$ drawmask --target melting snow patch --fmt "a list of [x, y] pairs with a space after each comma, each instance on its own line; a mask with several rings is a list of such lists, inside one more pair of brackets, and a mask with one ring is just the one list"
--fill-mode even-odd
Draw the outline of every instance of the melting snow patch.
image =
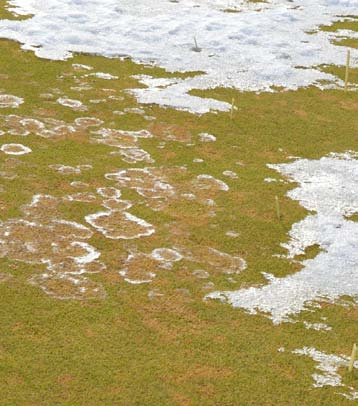
[[[256, 5], [252, 2], [214, 1], [177, 1], [157, 0], [154, 5], [146, 0], [118, 2], [114, 0], [93, 0], [89, 2], [74, 2], [70, 0], [50, 0], [46, 2], [36, 1], [12, 0], [12, 11], [18, 14], [31, 14], [32, 18], [21, 21], [1, 20], [0, 27], [3, 37], [23, 42], [23, 48], [33, 50], [38, 56], [53, 59], [64, 59], [70, 57], [72, 52], [84, 52], [113, 57], [128, 55], [140, 62], [154, 63], [172, 72], [204, 72], [195, 76], [184, 79], [162, 79], [162, 85], [155, 78], [151, 84], [147, 78], [148, 89], [137, 89], [136, 94], [142, 102], [174, 106], [197, 112], [205, 112], [213, 108], [221, 110], [230, 108], [230, 104], [209, 99], [205, 100], [188, 94], [191, 89], [208, 89], [225, 86], [254, 91], [271, 89], [273, 85], [292, 89], [313, 84], [321, 86], [320, 81], [324, 80], [334, 84], [342, 84], [338, 79], [315, 68], [324, 64], [344, 64], [346, 48], [335, 45], [333, 40], [345, 35], [353, 37], [355, 33], [348, 30], [336, 33], [319, 31], [319, 27], [356, 14], [358, 0], [303, 0], [260, 2]], [[194, 32], [202, 52], [193, 52], [199, 49], [191, 39]], [[74, 69], [90, 69], [86, 65], [74, 64]], [[223, 12], [228, 8], [241, 11], [236, 13]]]
[[199, 136], [200, 141], [205, 142], [212, 142], [216, 141], [216, 137], [214, 135], [206, 133], [200, 133]]
[[145, 197], [152, 198], [167, 198], [173, 195], [174, 191], [173, 187], [169, 184], [161, 177], [154, 174], [152, 168], [135, 168], [131, 169], [127, 169], [114, 173], [105, 174], [106, 179], [115, 180], [120, 187], [125, 187], [136, 190], [138, 194]]
[[312, 329], [318, 331], [331, 331], [332, 329], [332, 327], [327, 325], [328, 324], [322, 323], [310, 323], [306, 321], [303, 322], [303, 323], [307, 330], [308, 329]]
[[41, 287], [40, 288], [48, 295], [58, 299], [67, 300], [71, 299], [74, 300], [103, 299], [106, 297], [106, 293], [103, 287], [98, 283], [94, 282], [83, 276], [72, 276], [67, 274], [51, 273], [43, 273], [45, 274], [36, 275], [29, 279], [30, 284]]
[[0, 150], [6, 154], [11, 155], [22, 155], [27, 154], [32, 152], [32, 150], [28, 147], [25, 146], [21, 144], [3, 144], [0, 149]]
[[44, 130], [45, 126], [41, 121], [35, 119], [29, 118], [21, 118], [19, 122], [24, 128], [26, 130], [30, 133], [36, 133], [41, 131]]
[[[334, 32], [319, 31], [319, 27], [357, 13], [357, 0], [279, 0], [255, 3], [246, 1], [216, 0], [171, 1], [158, 0], [154, 3], [142, 0], [136, 2], [109, 0], [93, 0], [89, 2], [66, 0], [30, 1], [12, 0], [12, 11], [22, 15], [31, 14], [31, 18], [16, 21], [2, 20], [0, 26], [2, 36], [23, 43], [23, 48], [33, 50], [38, 56], [53, 59], [64, 59], [70, 57], [73, 51], [104, 55], [108, 57], [129, 56], [138, 62], [153, 63], [171, 72], [202, 72], [196, 76], [183, 79], [153, 79], [153, 84], [147, 79], [148, 89], [137, 89], [136, 94], [142, 102], [174, 106], [200, 113], [208, 111], [212, 108], [220, 110], [229, 109], [231, 104], [189, 95], [191, 89], [211, 89], [217, 87], [230, 87], [249, 91], [272, 90], [273, 85], [291, 89], [313, 85], [322, 86], [322, 80], [331, 82], [326, 86], [343, 84], [335, 76], [320, 71], [315, 67], [326, 64], [344, 64], [346, 48], [335, 45], [334, 40], [343, 36], [355, 37], [355, 33], [349, 30]], [[73, 68], [86, 70], [83, 65], [75, 64]], [[235, 13], [226, 13], [226, 9], [241, 10]], [[193, 45], [193, 34], [199, 45]]]
[[75, 241], [70, 244], [75, 247], [79, 247], [86, 252], [81, 256], [72, 257], [77, 264], [87, 264], [92, 262], [99, 258], [101, 254], [93, 247], [87, 243]]
[[[340, 356], [332, 354], [328, 354], [319, 351], [311, 347], [302, 347], [304, 348], [292, 351], [293, 354], [301, 355], [310, 357], [313, 360], [319, 364], [315, 368], [321, 372], [312, 374], [314, 381], [313, 387], [319, 388], [326, 386], [341, 387], [345, 387], [349, 389], [349, 393], [338, 393], [351, 400], [358, 399], [358, 393], [352, 387], [348, 387], [342, 383], [342, 378], [338, 371], [340, 367], [347, 368], [349, 360], [347, 356]], [[358, 361], [356, 361], [353, 366], [358, 369]]]
[[210, 175], [204, 174], [200, 175], [198, 175], [196, 180], [195, 181], [196, 186], [200, 189], [209, 190], [211, 189], [223, 191], [227, 191], [229, 190], [229, 186], [224, 182], [218, 179], [217, 179]]
[[187, 81], [179, 79], [177, 81], [168, 79], [168, 86], [158, 85], [158, 79], [147, 76], [141, 76], [139, 75], [134, 77], [142, 83], [148, 86], [147, 88], [133, 89], [128, 91], [135, 96], [140, 104], [157, 104], [165, 107], [169, 107], [197, 114], [204, 114], [214, 110], [215, 111], [228, 111], [230, 108], [230, 104], [224, 102], [209, 98], [204, 99], [200, 97], [188, 94], [187, 92], [191, 90], [191, 86], [186, 84]]
[[322, 250], [314, 259], [302, 260], [303, 270], [280, 279], [268, 274], [264, 274], [269, 283], [262, 287], [212, 293], [206, 296], [227, 301], [235, 307], [243, 308], [252, 313], [259, 311], [268, 313], [275, 324], [290, 320], [292, 316], [312, 307], [317, 307], [320, 300], [337, 302], [341, 296], [348, 295], [358, 300], [358, 256], [357, 252], [358, 230], [358, 223], [349, 220], [349, 216], [358, 212], [358, 161], [349, 155], [342, 157], [326, 157], [319, 160], [302, 159], [291, 163], [270, 166], [297, 183], [298, 187], [288, 192], [288, 196], [299, 201], [302, 206], [317, 214], [310, 214], [303, 220], [293, 225], [288, 243], [283, 245], [288, 251], [287, 257], [292, 258], [305, 253], [305, 249], [317, 244]]
[[149, 255], [142, 253], [130, 253], [125, 262], [124, 267], [119, 272], [126, 282], [133, 284], [137, 284], [150, 283], [156, 277], [156, 273], [157, 269], [161, 267], [160, 263]]
[[159, 248], [153, 250], [151, 256], [155, 259], [159, 261], [166, 262], [175, 262], [180, 261], [183, 257], [180, 253], [175, 250], [167, 248]]
[[228, 177], [232, 179], [238, 179], [238, 177], [237, 173], [234, 172], [229, 170], [227, 170], [223, 172], [223, 175]]
[[138, 138], [150, 138], [152, 137], [151, 133], [145, 130], [137, 131], [127, 131], [114, 129], [104, 128], [99, 129], [101, 130], [92, 133], [101, 137], [92, 137], [90, 141], [101, 144], [105, 144], [111, 146], [122, 149], [130, 148], [131, 149], [137, 149]]
[[129, 209], [133, 206], [132, 202], [128, 201], [129, 200], [113, 199], [107, 199], [102, 201], [102, 206], [110, 210], [111, 211], [125, 211]]
[[142, 149], [136, 148], [127, 148], [125, 149], [121, 149], [120, 151], [112, 153], [110, 154], [117, 154], [123, 157], [122, 159], [124, 162], [131, 163], [144, 162], [149, 163], [153, 163], [154, 161], [148, 152]]
[[93, 194], [89, 192], [82, 192], [78, 193], [66, 196], [65, 199], [66, 199], [70, 201], [85, 202], [92, 202], [96, 201], [97, 197]]
[[75, 119], [75, 123], [77, 126], [86, 128], [94, 126], [98, 126], [104, 123], [103, 122], [103, 121], [97, 118], [93, 117], [81, 117]]
[[82, 103], [81, 101], [62, 97], [57, 99], [57, 102], [63, 106], [71, 108], [74, 110], [85, 110], [86, 108]]
[[72, 64], [72, 67], [77, 70], [91, 70], [94, 68], [92, 67], [87, 65], [81, 64]]
[[228, 231], [224, 234], [227, 236], [232, 238], [236, 238], [240, 236], [240, 233], [239, 233], [235, 231]]
[[97, 188], [97, 193], [101, 196], [106, 198], [115, 199], [119, 199], [121, 196], [121, 192], [119, 189], [112, 187], [99, 187], [101, 188]]
[[274, 178], [268, 177], [264, 179], [264, 182], [269, 183], [278, 182], [282, 182], [282, 183], [285, 181], [276, 179]]
[[85, 76], [93, 76], [102, 79], [107, 80], [111, 80], [118, 79], [118, 76], [115, 76], [108, 73], [98, 72], [94, 73], [92, 73]]
[[127, 272], [125, 271], [119, 271], [119, 274], [124, 277], [124, 280], [128, 283], [136, 285], [140, 284], [149, 283], [156, 277], [156, 274], [154, 273], [147, 272], [145, 276], [148, 278], [146, 279], [131, 279], [127, 277]]
[[18, 108], [20, 105], [24, 103], [24, 99], [21, 98], [16, 96], [3, 94], [1, 95], [0, 96], [0, 108]]
[[206, 279], [210, 277], [210, 275], [207, 271], [200, 269], [198, 269], [193, 271], [193, 276], [195, 276], [197, 278], [202, 279]]
[[85, 188], [89, 187], [89, 184], [81, 181], [74, 181], [70, 183], [71, 186], [77, 188]]
[[133, 253], [129, 254], [124, 264], [124, 268], [120, 270], [119, 274], [124, 277], [125, 281], [132, 284], [137, 284], [150, 283], [156, 276], [158, 270], [168, 270], [172, 269], [172, 263], [179, 261], [184, 257], [175, 250], [168, 248], [157, 248], [159, 249], [154, 249], [150, 255], [142, 253]]
[[104, 298], [105, 294], [102, 286], [81, 276], [85, 273], [96, 273], [105, 270], [105, 265], [97, 260], [100, 254], [95, 248], [84, 241], [89, 239], [94, 234], [91, 230], [83, 225], [78, 223], [58, 218], [59, 214], [58, 205], [63, 199], [47, 195], [34, 195], [30, 203], [20, 208], [25, 217], [18, 219], [9, 219], [0, 223], [0, 258], [6, 257], [12, 260], [42, 266], [46, 265], [47, 272], [30, 277], [30, 283], [39, 286], [47, 294], [62, 299], [75, 299]]

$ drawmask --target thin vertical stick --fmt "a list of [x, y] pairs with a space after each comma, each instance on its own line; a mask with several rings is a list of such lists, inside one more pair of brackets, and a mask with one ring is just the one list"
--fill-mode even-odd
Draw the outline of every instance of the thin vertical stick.
[[194, 46], [195, 44], [194, 49], [196, 51], [200, 50], [199, 49], [196, 38], [194, 35]]
[[350, 51], [348, 48], [347, 53], [346, 67], [345, 76], [345, 82], [344, 91], [346, 92], [348, 88], [349, 71], [350, 59]]
[[281, 218], [281, 214], [279, 200], [277, 196], [275, 196], [275, 202], [276, 210], [276, 214], [279, 221]]
[[231, 106], [230, 117], [232, 121], [233, 117], [233, 116], [235, 104], [235, 100], [236, 99], [232, 98], [232, 102]]
[[352, 372], [357, 355], [357, 345], [355, 344], [353, 344], [353, 346], [350, 360], [348, 368], [349, 372]]

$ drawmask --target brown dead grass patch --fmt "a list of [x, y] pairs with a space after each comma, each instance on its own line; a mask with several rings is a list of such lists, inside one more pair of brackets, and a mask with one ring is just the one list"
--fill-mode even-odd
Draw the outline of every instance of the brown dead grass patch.
[[213, 145], [207, 145], [213, 143], [206, 143], [201, 146], [199, 151], [200, 155], [200, 157], [204, 159], [205, 160], [215, 161], [219, 161], [224, 159], [224, 152], [219, 148]]
[[340, 106], [345, 109], [348, 110], [357, 110], [358, 113], [358, 102], [356, 101], [351, 100], [347, 101], [346, 100], [342, 100], [341, 102], [340, 100]]
[[154, 136], [167, 141], [173, 141], [185, 143], [189, 143], [192, 139], [192, 135], [190, 130], [185, 126], [181, 126], [173, 124], [163, 123], [154, 123], [150, 125], [148, 129]]
[[229, 368], [225, 368], [213, 367], [206, 365], [196, 365], [192, 367], [187, 369], [184, 373], [178, 374], [174, 377], [168, 378], [173, 382], [180, 385], [189, 382], [194, 382], [206, 380], [215, 380], [219, 379], [220, 380], [231, 377], [233, 375], [233, 371]]
[[67, 386], [73, 382], [74, 381], [74, 377], [72, 375], [68, 374], [63, 374], [65, 375], [61, 375], [57, 378], [57, 382], [62, 385]]
[[176, 392], [171, 395], [172, 397], [173, 403], [174, 401], [176, 405], [181, 406], [191, 406], [193, 405], [193, 401], [189, 398], [181, 393]]
[[302, 118], [306, 118], [308, 115], [309, 114], [305, 111], [300, 109], [295, 109], [294, 111], [294, 115], [295, 113], [298, 117]]

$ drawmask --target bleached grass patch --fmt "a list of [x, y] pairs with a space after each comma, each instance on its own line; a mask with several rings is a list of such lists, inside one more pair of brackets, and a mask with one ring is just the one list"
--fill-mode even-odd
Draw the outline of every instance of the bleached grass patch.
[[302, 310], [317, 308], [319, 300], [339, 303], [339, 298], [345, 295], [350, 296], [358, 303], [358, 256], [357, 252], [358, 230], [358, 223], [348, 218], [358, 212], [358, 160], [353, 158], [351, 154], [326, 157], [319, 160], [300, 159], [292, 163], [269, 166], [287, 177], [292, 181], [298, 183], [298, 187], [288, 192], [288, 196], [297, 201], [308, 210], [317, 214], [310, 214], [303, 220], [293, 225], [289, 233], [290, 241], [283, 245], [288, 251], [287, 257], [293, 259], [298, 255], [304, 255], [307, 248], [317, 244], [322, 251], [314, 258], [301, 261], [303, 269], [297, 273], [281, 278], [277, 278], [269, 274], [264, 274], [268, 281], [267, 285], [262, 287], [210, 293], [206, 298], [214, 298], [229, 302], [235, 307], [242, 308], [252, 313], [266, 312], [275, 324], [292, 320], [292, 316], [299, 314]]
[[242, 272], [247, 268], [247, 264], [245, 260], [239, 256], [235, 255], [231, 255], [227, 253], [223, 252], [211, 247], [199, 246], [194, 250], [182, 249], [181, 254], [188, 260], [197, 263], [205, 264], [209, 270], [217, 272], [228, 275], [233, 275], [238, 274]]
[[171, 270], [173, 267], [173, 263], [180, 261], [184, 258], [178, 251], [170, 248], [157, 248], [152, 251], [151, 254], [137, 253], [130, 253], [125, 261], [124, 266], [119, 272], [126, 282], [133, 284], [151, 283], [159, 271]]
[[92, 165], [82, 165], [72, 166], [60, 164], [52, 164], [48, 166], [50, 167], [49, 168], [54, 170], [61, 174], [65, 175], [76, 174], [81, 174], [83, 170], [88, 170], [92, 169]]
[[[138, 147], [139, 139], [144, 138], [151, 138], [152, 134], [147, 130], [133, 131], [128, 131], [116, 129], [102, 128], [97, 131], [91, 131], [95, 136], [91, 138], [91, 142], [100, 144], [104, 144], [110, 146], [124, 150], [125, 149], [131, 149], [135, 150], [139, 148]], [[148, 159], [149, 154], [146, 152], [146, 156]], [[125, 151], [120, 151], [124, 154], [125, 154]], [[131, 154], [129, 151], [127, 155]], [[134, 154], [132, 151], [132, 155]]]
[[127, 149], [122, 149], [117, 152], [118, 151], [110, 153], [113, 155], [118, 155], [122, 156], [123, 161], [131, 164], [141, 162], [150, 163], [154, 163], [155, 161], [153, 160], [148, 152], [142, 149], [138, 148], [125, 148]]
[[94, 127], [103, 124], [103, 121], [95, 117], [79, 117], [81, 118], [76, 118], [75, 121], [74, 121], [77, 126], [84, 128], [86, 128], [94, 126]]
[[229, 186], [226, 183], [207, 174], [203, 174], [192, 178], [186, 167], [182, 166], [166, 167], [152, 167], [124, 169], [113, 173], [109, 173], [105, 175], [106, 179], [115, 181], [118, 187], [123, 188], [127, 188], [135, 190], [141, 197], [145, 198], [145, 205], [155, 211], [167, 211], [170, 215], [171, 205], [183, 202], [187, 200], [193, 201], [196, 207], [200, 208], [200, 212], [203, 217], [214, 217], [216, 214], [216, 209], [217, 205], [214, 199], [220, 194], [229, 190]]
[[36, 133], [42, 131], [45, 127], [44, 123], [38, 120], [30, 118], [24, 118], [19, 121], [19, 122], [23, 127], [24, 129], [30, 133]]
[[16, 144], [10, 143], [12, 144], [3, 144], [0, 148], [1, 151], [8, 155], [22, 155], [27, 154], [32, 152], [32, 150], [28, 147], [25, 146], [21, 144]]
[[133, 189], [140, 195], [144, 197], [157, 199], [162, 198], [167, 199], [174, 195], [174, 188], [167, 181], [164, 176], [159, 176], [153, 168], [134, 168], [130, 169], [125, 169], [114, 173], [110, 173], [105, 175], [107, 179], [116, 181], [118, 186]]
[[[342, 82], [334, 76], [320, 71], [317, 67], [331, 64], [344, 65], [346, 49], [334, 44], [334, 40], [343, 36], [354, 37], [355, 33], [348, 30], [336, 33], [319, 31], [319, 27], [357, 14], [357, 0], [276, 0], [268, 2], [260, 2], [221, 0], [188, 0], [178, 1], [158, 0], [154, 3], [147, 0], [132, 1], [94, 0], [89, 2], [66, 0], [11, 0], [12, 10], [18, 14], [29, 14], [33, 17], [20, 21], [1, 20], [0, 24], [1, 36], [24, 44], [23, 48], [33, 50], [37, 56], [53, 59], [63, 59], [71, 57], [73, 52], [82, 52], [103, 55], [107, 57], [130, 56], [137, 62], [154, 64], [172, 72], [203, 72], [185, 79], [175, 79], [142, 77], [141, 81], [149, 88], [133, 90], [141, 103], [157, 103], [202, 114], [212, 110], [230, 110], [231, 104], [219, 101], [188, 95], [192, 89], [211, 89], [217, 87], [229, 87], [247, 91], [272, 91], [273, 86], [292, 89], [314, 85], [319, 87], [342, 86]], [[356, 66], [356, 51], [352, 49], [352, 64]], [[227, 13], [227, 9], [240, 10], [235, 13]], [[76, 65], [76, 69], [87, 70], [84, 66]], [[194, 35], [198, 44], [194, 44]]]
[[13, 275], [10, 274], [5, 272], [0, 272], [0, 283], [4, 283], [8, 281], [13, 278]]
[[130, 253], [125, 261], [124, 266], [119, 272], [126, 282], [133, 284], [139, 284], [148, 283], [152, 282], [157, 275], [157, 271], [168, 269], [168, 263], [172, 261], [165, 260], [154, 255], [153, 254], [154, 250], [151, 255], [146, 254], [142, 253]]
[[97, 193], [101, 196], [105, 198], [115, 199], [119, 199], [121, 196], [121, 192], [119, 189], [112, 187], [99, 187], [101, 188], [97, 188]]
[[159, 261], [166, 262], [175, 262], [179, 261], [184, 258], [183, 257], [179, 252], [173, 249], [167, 248], [158, 248], [153, 250], [151, 256], [155, 259]]
[[81, 181], [73, 181], [69, 184], [73, 187], [76, 188], [85, 188], [89, 187], [89, 184]]
[[133, 108], [125, 108], [124, 111], [126, 113], [134, 114], [143, 115], [146, 113], [144, 109], [136, 107], [131, 107]]
[[110, 239], [134, 239], [151, 235], [155, 232], [155, 228], [150, 224], [144, 220], [137, 217], [127, 212], [116, 210], [109, 210], [91, 214], [86, 216], [85, 220], [105, 236]]
[[0, 122], [6, 131], [8, 133], [12, 135], [25, 136], [32, 134], [45, 138], [54, 138], [75, 135], [76, 133], [83, 134], [84, 131], [92, 127], [97, 127], [104, 123], [103, 121], [95, 117], [78, 117], [72, 122], [68, 123], [62, 120], [51, 118], [49, 117], [45, 118], [41, 121], [31, 117], [26, 117], [13, 114], [0, 116]]
[[[316, 369], [320, 372], [312, 374], [314, 381], [313, 387], [320, 388], [327, 386], [347, 388], [349, 392], [337, 392], [341, 395], [350, 400], [358, 399], [358, 392], [356, 392], [354, 388], [343, 384], [341, 375], [338, 372], [339, 368], [348, 368], [349, 358], [345, 356], [332, 354], [327, 354], [310, 347], [304, 347], [301, 349], [297, 349], [291, 352], [301, 356], [307, 356], [317, 363]], [[358, 360], [354, 364], [354, 368], [358, 368]]]
[[[105, 293], [103, 288], [99, 283], [91, 281], [82, 275], [101, 272], [106, 269], [105, 265], [98, 260], [100, 252], [86, 241], [94, 234], [87, 226], [60, 218], [59, 206], [63, 199], [41, 194], [34, 195], [31, 202], [21, 207], [23, 217], [10, 219], [0, 222], [0, 257], [38, 266], [41, 273], [32, 276], [28, 281], [32, 284], [38, 286], [46, 293], [54, 297], [62, 299], [75, 299], [82, 300], [92, 298], [105, 298]], [[42, 272], [45, 265], [46, 271]]]
[[92, 193], [88, 192], [80, 192], [71, 195], [67, 195], [65, 199], [70, 201], [85, 202], [89, 202], [87, 203], [94, 202], [97, 200], [97, 196]]
[[29, 283], [42, 289], [44, 293], [57, 299], [66, 300], [89, 300], [93, 299], [102, 300], [106, 298], [106, 293], [103, 286], [83, 276], [73, 276], [68, 274], [56, 273], [42, 273], [44, 274], [34, 275], [29, 279]]

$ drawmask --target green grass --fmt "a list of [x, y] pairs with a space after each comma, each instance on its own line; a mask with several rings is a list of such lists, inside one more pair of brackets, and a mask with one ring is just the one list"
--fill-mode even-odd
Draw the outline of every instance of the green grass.
[[[358, 104], [356, 93], [337, 90], [323, 91], [313, 88], [269, 94], [242, 93], [231, 89], [217, 89], [192, 93], [231, 102], [234, 96], [238, 110], [231, 121], [228, 113], [197, 116], [152, 105], [144, 107], [147, 114], [156, 117], [154, 124], [174, 125], [192, 138], [192, 147], [185, 142], [166, 142], [166, 149], [158, 149], [159, 138], [143, 140], [139, 143], [156, 161], [155, 166], [187, 165], [188, 170], [183, 179], [173, 178], [171, 182], [178, 185], [204, 172], [227, 181], [231, 191], [216, 196], [218, 208], [217, 217], [206, 219], [202, 206], [175, 201], [165, 212], [155, 212], [144, 206], [142, 198], [132, 191], [123, 190], [123, 196], [136, 203], [130, 211], [156, 225], [158, 231], [154, 236], [130, 242], [108, 240], [97, 233], [89, 242], [100, 250], [108, 267], [107, 272], [88, 276], [104, 285], [108, 295], [106, 300], [84, 302], [56, 300], [47, 296], [38, 288], [27, 284], [30, 276], [44, 271], [44, 267], [31, 265], [2, 258], [0, 271], [14, 274], [12, 280], [1, 284], [0, 398], [3, 405], [93, 405], [104, 404], [133, 405], [313, 405], [343, 405], [352, 404], [337, 394], [338, 388], [312, 389], [313, 360], [289, 353], [294, 349], [309, 345], [327, 353], [350, 354], [352, 343], [357, 340], [357, 308], [324, 304], [316, 313], [303, 312], [297, 320], [316, 321], [326, 316], [334, 332], [319, 332], [305, 329], [302, 323], [275, 326], [262, 315], [253, 316], [216, 302], [203, 302], [202, 282], [192, 276], [193, 264], [177, 265], [174, 271], [162, 272], [152, 284], [137, 286], [126, 284], [118, 274], [121, 261], [131, 246], [148, 253], [154, 248], [182, 243], [194, 250], [198, 245], [210, 246], [228, 253], [245, 257], [249, 268], [235, 277], [237, 283], [231, 284], [223, 274], [213, 272], [211, 279], [217, 289], [231, 289], [263, 283], [262, 271], [282, 276], [299, 271], [299, 267], [272, 255], [285, 253], [279, 244], [287, 240], [287, 233], [293, 224], [306, 216], [307, 212], [284, 194], [295, 185], [263, 182], [266, 177], [279, 177], [276, 172], [267, 168], [266, 163], [284, 163], [290, 155], [317, 159], [332, 151], [339, 152], [357, 148]], [[125, 89], [140, 86], [131, 76], [138, 73], [164, 76], [164, 70], [136, 65], [131, 62], [78, 54], [70, 61], [56, 62], [38, 59], [32, 53], [21, 51], [18, 44], [1, 40], [0, 74], [5, 75], [0, 86], [3, 92], [23, 97], [26, 102], [17, 109], [1, 109], [0, 114], [16, 114], [40, 119], [52, 117], [71, 123], [76, 117], [95, 116], [103, 120], [105, 126], [133, 130], [153, 127], [139, 115], [113, 116], [113, 111], [138, 105]], [[20, 209], [36, 192], [61, 196], [75, 191], [68, 184], [73, 180], [89, 182], [89, 192], [100, 186], [113, 186], [114, 182], [104, 179], [106, 173], [130, 166], [118, 157], [108, 154], [113, 148], [88, 142], [91, 135], [86, 133], [77, 137], [64, 137], [57, 140], [9, 135], [1, 136], [1, 143], [16, 142], [32, 147], [34, 153], [18, 158], [25, 164], [12, 169], [19, 176], [13, 180], [1, 179], [5, 192], [0, 195], [0, 220], [22, 216]], [[72, 63], [90, 64], [96, 70], [118, 75], [119, 81], [88, 80], [94, 89], [81, 93], [71, 90], [80, 74], [72, 69]], [[75, 203], [61, 205], [61, 212], [66, 219], [84, 223], [83, 217], [100, 209], [98, 204]], [[41, 96], [58, 88], [68, 97], [81, 100], [90, 109], [86, 112], [75, 112]], [[58, 163], [69, 165], [92, 164], [94, 169], [79, 175], [62, 176], [47, 166]], [[113, 88], [124, 100], [92, 105], [89, 100], [103, 97], [103, 88]], [[201, 131], [217, 135], [216, 143], [200, 144], [197, 136]], [[341, 370], [345, 383], [358, 388], [358, 376]], [[188, 235], [174, 235], [167, 228], [175, 220]], [[235, 170], [239, 176], [239, 181], [227, 179], [221, 174], [225, 170]], [[165, 296], [148, 300], [148, 290], [158, 288]], [[279, 196], [282, 219], [277, 221], [275, 209], [275, 196]], [[235, 240], [224, 235], [227, 230], [238, 230], [241, 236]], [[344, 69], [326, 66], [325, 70], [343, 77]], [[351, 69], [351, 83], [358, 83], [358, 70]], [[0, 171], [4, 170], [8, 156], [1, 154]], [[316, 252], [313, 246], [306, 254], [311, 258]], [[201, 164], [192, 163], [198, 157], [206, 161]], [[285, 347], [287, 351], [279, 354], [278, 347]]]
[[17, 20], [21, 20], [29, 18], [29, 16], [14, 15], [13, 13], [9, 11], [8, 6], [9, 8], [8, 1], [6, 0], [0, 0], [0, 19]]
[[[346, 19], [338, 21], [335, 22], [328, 26], [321, 26], [320, 29], [322, 31], [332, 32], [336, 32], [339, 30], [347, 30], [358, 31], [358, 22], [354, 16], [354, 19]], [[337, 45], [354, 48], [358, 48], [358, 40], [354, 38], [347, 38], [335, 41], [334, 40], [334, 44]]]

